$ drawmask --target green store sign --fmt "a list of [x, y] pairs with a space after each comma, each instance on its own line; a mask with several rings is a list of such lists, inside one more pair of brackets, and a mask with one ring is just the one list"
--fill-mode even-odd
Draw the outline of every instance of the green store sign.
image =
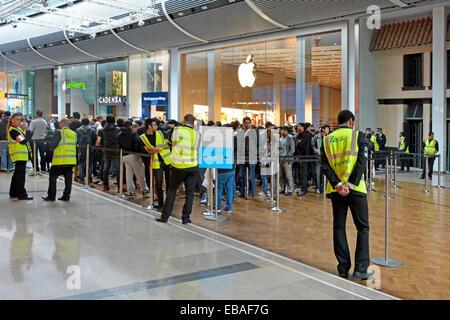
[[63, 91], [68, 90], [72, 88], [81, 88], [83, 90], [87, 89], [86, 88], [86, 83], [84, 82], [77, 82], [73, 81], [71, 82], [64, 82], [63, 87]]

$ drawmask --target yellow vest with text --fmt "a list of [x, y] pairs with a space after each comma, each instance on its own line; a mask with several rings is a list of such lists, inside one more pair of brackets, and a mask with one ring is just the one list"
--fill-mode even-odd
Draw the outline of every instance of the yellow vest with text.
[[173, 145], [172, 150], [172, 167], [179, 169], [185, 169], [192, 168], [198, 166], [198, 156], [199, 136], [198, 132], [191, 128], [187, 126], [182, 126], [178, 127], [175, 127], [172, 137], [172, 141]]
[[425, 142], [425, 150], [424, 148], [425, 157], [427, 157], [429, 155], [434, 155], [436, 151], [436, 140], [434, 140], [434, 139], [430, 142], [428, 138]]
[[[142, 141], [147, 148], [160, 148], [166, 145], [166, 141], [162, 132], [158, 130], [158, 131], [155, 132], [156, 136], [156, 146], [152, 146], [147, 137], [145, 133], [140, 136], [141, 141]], [[163, 149], [160, 154], [163, 160], [166, 165], [171, 165], [172, 162], [170, 149]], [[153, 163], [152, 168], [155, 169], [160, 169], [161, 167], [159, 159], [159, 158], [156, 154], [154, 155], [153, 156]]]
[[374, 146], [376, 147], [374, 147], [376, 152], [380, 151], [380, 148], [375, 136], [373, 134], [371, 137], [371, 140], [370, 140], [373, 144], [374, 142]]
[[28, 161], [29, 159], [29, 150], [32, 150], [31, 149], [28, 142], [26, 144], [22, 144], [17, 141], [12, 139], [10, 134], [12, 130], [16, 131], [25, 138], [25, 134], [22, 130], [21, 128], [18, 128], [11, 126], [8, 133], [8, 149], [10, 157], [12, 162], [23, 161]]
[[406, 153], [410, 153], [409, 148], [408, 146], [406, 149], [405, 143], [405, 139], [407, 138], [403, 137], [402, 136], [400, 143], [400, 150], [401, 150]]
[[[327, 136], [324, 140], [324, 150], [331, 168], [343, 184], [347, 183], [353, 171], [357, 161], [359, 149], [357, 141], [358, 141], [359, 131], [347, 128], [340, 128]], [[365, 180], [361, 179], [359, 185], [355, 186], [352, 190], [366, 194], [367, 193]], [[329, 182], [327, 188], [327, 194], [337, 192], [335, 188], [334, 190]]]
[[77, 163], [77, 155], [76, 151], [77, 143], [77, 136], [75, 132], [68, 128], [64, 128], [61, 130], [59, 130], [61, 134], [61, 139], [58, 145], [55, 149], [53, 153], [52, 165], [56, 166], [65, 165], [71, 165], [75, 166]]

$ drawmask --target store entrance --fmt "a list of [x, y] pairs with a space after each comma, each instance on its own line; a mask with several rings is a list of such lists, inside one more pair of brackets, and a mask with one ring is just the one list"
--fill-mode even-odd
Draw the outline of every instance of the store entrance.
[[[408, 120], [405, 124], [405, 133], [410, 144], [410, 153], [422, 153], [423, 133], [423, 122], [418, 120]], [[415, 157], [411, 162], [411, 166], [413, 167], [422, 168], [422, 159]]]

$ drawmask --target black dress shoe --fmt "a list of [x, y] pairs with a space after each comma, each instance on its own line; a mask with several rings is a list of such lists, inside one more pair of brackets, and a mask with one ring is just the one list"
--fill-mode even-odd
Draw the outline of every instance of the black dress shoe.
[[19, 197], [18, 200], [33, 200], [33, 197], [29, 196], [24, 196], [26, 197]]
[[42, 196], [41, 198], [45, 201], [53, 202], [56, 200], [52, 199], [51, 199], [47, 196]]
[[60, 198], [58, 198], [58, 200], [63, 201], [70, 201], [70, 197], [68, 196], [64, 196]]
[[339, 277], [348, 279], [349, 275], [348, 273], [339, 273]]
[[374, 278], [374, 274], [373, 273], [359, 272], [355, 271], [353, 274], [353, 277], [356, 278], [363, 280], [370, 280]]
[[161, 218], [158, 218], [154, 219], [158, 222], [165, 223], [167, 223], [167, 220], [165, 220], [160, 217]]
[[307, 193], [308, 192], [301, 191], [296, 194], [301, 197], [302, 197], [306, 195]]
[[425, 179], [425, 177], [423, 176], [421, 176], [420, 179]]
[[182, 219], [182, 224], [187, 224], [192, 222], [190, 218], [188, 219]]

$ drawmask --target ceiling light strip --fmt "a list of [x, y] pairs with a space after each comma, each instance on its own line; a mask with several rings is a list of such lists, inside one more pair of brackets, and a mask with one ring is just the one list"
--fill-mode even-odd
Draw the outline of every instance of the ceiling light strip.
[[0, 56], [1, 56], [8, 61], [23, 68], [25, 68], [27, 67], [23, 65], [12, 60], [7, 57], [1, 52], [0, 51]]
[[274, 20], [268, 16], [257, 7], [255, 3], [251, 0], [245, 0], [245, 1], [250, 8], [254, 11], [261, 17], [268, 22], [274, 25], [283, 29], [289, 29], [289, 27], [278, 22]]
[[165, 3], [165, 1], [164, 0], [161, 4], [164, 14], [170, 23], [174, 26], [179, 30], [188, 36], [194, 39], [204, 43], [208, 43], [208, 41], [198, 37], [192, 34], [181, 27], [176, 23], [173, 20], [169, 15], [166, 8]]
[[111, 30], [112, 34], [118, 39], [127, 45], [139, 51], [145, 52], [149, 53], [150, 51], [147, 50], [136, 46], [130, 43], [121, 37], [112, 29]]
[[62, 64], [61, 62], [54, 60], [40, 53], [31, 45], [30, 40], [31, 39], [27, 38], [27, 41], [30, 48], [37, 54], [43, 58], [54, 63], [58, 64]]
[[73, 44], [73, 43], [69, 38], [67, 35], [66, 30], [63, 30], [63, 33], [68, 43], [72, 46], [77, 50], [84, 54], [99, 60], [103, 59], [103, 58], [89, 53], [80, 48]]

